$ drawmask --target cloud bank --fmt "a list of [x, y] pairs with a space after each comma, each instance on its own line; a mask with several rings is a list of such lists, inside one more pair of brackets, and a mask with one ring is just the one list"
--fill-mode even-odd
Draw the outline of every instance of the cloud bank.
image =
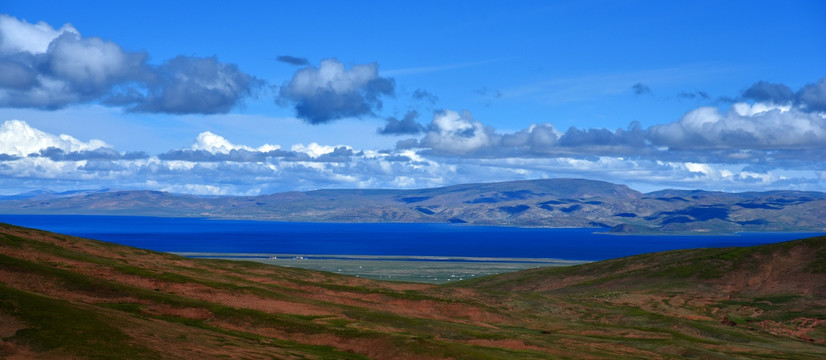
[[[762, 105], [743, 105], [724, 111], [699, 108], [677, 121], [644, 129], [638, 123], [618, 130], [572, 128], [563, 133], [550, 124], [536, 124], [514, 133], [501, 133], [475, 119], [469, 112], [443, 111], [436, 114], [420, 139], [408, 139], [408, 146], [380, 151], [354, 148], [345, 144], [293, 144], [285, 148], [271, 144], [252, 146], [234, 143], [218, 134], [207, 132], [200, 133], [190, 145], [155, 155], [119, 152], [101, 140], [81, 140], [71, 136], [49, 134], [18, 120], [10, 120], [0, 124], [0, 186], [9, 194], [41, 189], [60, 191], [81, 188], [103, 188], [148, 189], [199, 194], [263, 194], [283, 191], [328, 188], [420, 188], [462, 183], [562, 177], [590, 178], [625, 184], [644, 191], [667, 187], [738, 191], [777, 189], [826, 190], [826, 165], [823, 158], [823, 116]], [[683, 138], [702, 135], [712, 150], [684, 146]], [[741, 143], [729, 141], [728, 135], [736, 125], [742, 128], [736, 132]], [[786, 131], [782, 137], [764, 135], [777, 132], [780, 127]]]
[[573, 127], [563, 133], [550, 124], [537, 124], [513, 133], [501, 133], [477, 120], [467, 111], [459, 112], [448, 110], [435, 114], [422, 140], [401, 142], [398, 148], [419, 148], [422, 153], [478, 158], [541, 157], [566, 156], [578, 157], [599, 156], [635, 157], [653, 160], [693, 161], [698, 160], [720, 163], [758, 163], [773, 162], [778, 166], [807, 161], [822, 161], [821, 155], [826, 149], [826, 114], [807, 112], [797, 108], [764, 103], [734, 103], [727, 111], [714, 107], [701, 107], [690, 111], [677, 121], [643, 128], [637, 123], [631, 123], [626, 129], [581, 129]]
[[127, 111], [152, 113], [197, 114], [224, 113], [241, 104], [265, 83], [260, 80], [239, 70], [236, 65], [223, 63], [212, 57], [179, 56], [160, 65], [148, 64], [148, 53], [126, 51], [117, 44], [97, 37], [85, 37], [69, 23], [57, 29], [43, 22], [32, 24], [7, 15], [0, 15], [0, 107], [20, 108], [57, 109], [76, 104], [94, 102], [115, 106], [124, 106]]

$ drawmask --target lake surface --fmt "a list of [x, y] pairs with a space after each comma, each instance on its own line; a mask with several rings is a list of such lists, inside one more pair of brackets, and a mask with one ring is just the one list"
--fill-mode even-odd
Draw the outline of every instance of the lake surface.
[[655, 236], [599, 234], [607, 229], [546, 229], [446, 224], [403, 224], [393, 223], [371, 224], [276, 222], [205, 219], [201, 218], [173, 218], [114, 216], [49, 215], [0, 215], [0, 222], [89, 238], [158, 251], [183, 253], [349, 255], [480, 257], [491, 258], [547, 258], [577, 260], [600, 260], [656, 251], [705, 247], [747, 246], [772, 243], [819, 235], [821, 233], [743, 233], [735, 235]]

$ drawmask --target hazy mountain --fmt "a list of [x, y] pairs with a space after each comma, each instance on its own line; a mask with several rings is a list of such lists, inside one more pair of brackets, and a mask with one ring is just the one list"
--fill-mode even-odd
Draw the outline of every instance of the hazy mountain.
[[41, 200], [58, 198], [63, 197], [75, 196], [96, 193], [108, 192], [108, 189], [103, 189], [99, 190], [78, 190], [62, 192], [57, 192], [45, 190], [38, 190], [12, 195], [6, 195], [0, 196], [0, 201], [7, 200], [22, 200], [26, 199], [30, 200], [35, 199]]
[[270, 195], [205, 197], [150, 191], [87, 192], [68, 196], [46, 196], [0, 199], [0, 214], [69, 214], [138, 215], [291, 221], [353, 222], [446, 222], [492, 225], [555, 227], [613, 227], [615, 232], [726, 232], [749, 231], [826, 231], [826, 194], [817, 192], [781, 191], [734, 193], [700, 191], [666, 190], [643, 194], [625, 186], [598, 181], [575, 179], [549, 179], [479, 184], [469, 184], [418, 190], [323, 190], [279, 193]]
[[258, 263], [189, 258], [0, 224], [0, 358], [39, 359], [189, 359], [193, 358], [360, 359], [581, 359], [698, 358], [823, 359], [826, 353], [826, 237], [748, 248], [685, 250], [636, 256], [571, 267], [536, 269], [444, 285], [385, 282]]

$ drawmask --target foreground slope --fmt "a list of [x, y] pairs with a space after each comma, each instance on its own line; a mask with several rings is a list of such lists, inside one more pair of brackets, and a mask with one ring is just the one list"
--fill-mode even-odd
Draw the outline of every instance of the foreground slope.
[[711, 232], [726, 233], [742, 231], [826, 231], [826, 194], [817, 192], [777, 191], [754, 193], [731, 193], [700, 191], [667, 190], [644, 194], [622, 185], [583, 179], [543, 179], [480, 184], [468, 184], [428, 189], [406, 190], [322, 190], [255, 196], [202, 197], [151, 191], [82, 192], [75, 194], [59, 194], [0, 198], [0, 214], [47, 214], [132, 215], [295, 221], [348, 222], [413, 222], [552, 227], [613, 227], [620, 232]]
[[292, 268], [282, 268], [255, 263], [194, 259], [0, 224], [0, 358], [212, 358], [409, 359], [682, 358], [756, 358], [801, 359], [826, 357], [826, 306], [823, 285], [826, 281], [826, 237], [753, 248], [694, 250], [645, 255], [561, 269], [543, 269], [508, 274], [445, 286], [382, 282]]

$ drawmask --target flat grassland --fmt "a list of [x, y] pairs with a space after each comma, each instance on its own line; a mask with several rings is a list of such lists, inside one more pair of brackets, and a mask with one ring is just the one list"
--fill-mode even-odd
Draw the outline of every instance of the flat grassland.
[[538, 258], [489, 258], [467, 257], [415, 256], [332, 255], [261, 254], [183, 253], [175, 253], [183, 256], [201, 258], [252, 261], [273, 265], [323, 271], [358, 277], [381, 280], [441, 284], [508, 272], [551, 266], [568, 266], [588, 263], [586, 261]]

